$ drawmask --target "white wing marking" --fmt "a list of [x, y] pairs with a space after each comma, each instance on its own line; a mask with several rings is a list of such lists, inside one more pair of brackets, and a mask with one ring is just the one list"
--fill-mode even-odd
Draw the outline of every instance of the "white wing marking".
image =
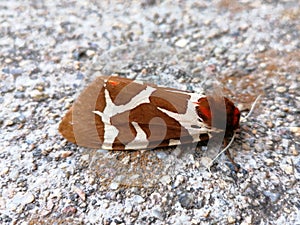
[[[196, 106], [193, 102], [197, 102], [199, 98], [203, 97], [205, 97], [198, 94], [192, 93], [188, 93], [191, 97], [187, 104], [187, 109], [185, 113], [186, 114], [180, 114], [172, 112], [162, 108], [157, 108], [161, 111], [165, 113], [172, 118], [173, 118], [178, 121], [181, 125], [181, 126], [185, 128], [193, 138], [193, 142], [195, 142], [199, 141], [199, 134], [204, 133], [208, 133], [208, 128], [206, 128], [205, 124], [199, 121], [199, 117], [196, 111]], [[195, 126], [197, 127], [192, 127]]]
[[[119, 132], [117, 128], [111, 124], [111, 118], [117, 114], [132, 110], [133, 109], [141, 104], [150, 102], [149, 98], [151, 95], [156, 89], [150, 86], [146, 86], [148, 87], [144, 90], [140, 92], [130, 100], [131, 101], [124, 105], [116, 105], [113, 103], [111, 98], [107, 89], [105, 89], [105, 94], [106, 106], [103, 112], [95, 111], [92, 112], [99, 116], [100, 116], [102, 121], [104, 124], [104, 138], [103, 145], [102, 147], [106, 149], [112, 149], [112, 146], [115, 139], [118, 135]], [[137, 123], [135, 127], [140, 133], [142, 132], [144, 133]], [[149, 145], [148, 144], [147, 138], [142, 139], [145, 140], [145, 145]], [[137, 136], [133, 141], [134, 144], [138, 139], [137, 140]], [[141, 140], [140, 142], [139, 140], [140, 145], [142, 144]], [[118, 93], [122, 95], [122, 92]], [[137, 135], [139, 134], [138, 132]]]
[[133, 125], [137, 133], [135, 139], [129, 143], [127, 145], [126, 143], [125, 149], [135, 149], [137, 147], [142, 149], [147, 147], [149, 143], [149, 142], [145, 133], [138, 124], [139, 123], [134, 122], [130, 123]]

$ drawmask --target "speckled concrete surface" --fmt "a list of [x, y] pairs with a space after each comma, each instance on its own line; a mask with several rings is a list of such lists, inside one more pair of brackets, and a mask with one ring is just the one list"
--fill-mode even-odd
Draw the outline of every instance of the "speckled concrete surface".
[[[300, 133], [300, 87], [300, 7], [298, 1], [226, 1], [127, 1], [0, 1], [0, 104], [0, 224], [7, 224], [292, 224], [300, 224], [300, 159], [299, 155]], [[202, 152], [197, 149], [182, 147], [136, 152], [115, 152], [95, 151], [78, 147], [63, 140], [57, 130], [59, 121], [78, 94], [96, 75], [112, 73], [162, 85], [198, 92], [203, 88], [210, 92], [214, 83], [219, 82], [224, 94], [234, 100], [241, 110], [248, 110], [258, 94], [262, 96], [251, 117], [241, 123], [239, 135], [230, 149], [236, 161], [243, 169], [238, 173], [232, 172], [225, 156], [220, 157], [211, 169], [211, 173], [200, 164]]]

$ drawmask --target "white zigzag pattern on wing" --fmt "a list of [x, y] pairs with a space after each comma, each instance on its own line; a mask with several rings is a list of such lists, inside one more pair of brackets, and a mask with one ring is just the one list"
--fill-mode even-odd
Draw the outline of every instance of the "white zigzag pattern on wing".
[[[112, 149], [112, 147], [113, 143], [119, 132], [117, 128], [111, 124], [111, 123], [110, 119], [117, 114], [134, 109], [135, 108], [141, 104], [150, 102], [149, 98], [151, 95], [156, 89], [150, 86], [147, 86], [147, 88], [139, 93], [130, 100], [131, 101], [124, 105], [116, 105], [113, 103], [111, 98], [107, 89], [105, 89], [105, 94], [106, 106], [103, 112], [95, 111], [92, 112], [100, 116], [104, 124], [104, 139], [103, 143], [102, 148], [108, 149]], [[134, 126], [137, 132], [137, 135], [133, 142], [136, 141], [137, 137], [142, 137], [146, 134], [139, 134], [139, 132], [145, 133], [139, 128], [141, 127]], [[146, 138], [145, 141], [145, 145], [148, 145], [148, 142]], [[122, 92], [118, 93], [122, 95]]]
[[[207, 128], [205, 124], [200, 121], [199, 122], [199, 117], [196, 111], [194, 102], [198, 102], [198, 98], [205, 97], [195, 93], [188, 93], [191, 97], [189, 101], [188, 102], [187, 109], [185, 113], [186, 114], [180, 114], [172, 112], [162, 108], [157, 108], [161, 111], [165, 113], [172, 118], [173, 118], [178, 121], [181, 125], [181, 126], [185, 128], [193, 138], [193, 142], [196, 142], [200, 140], [199, 135], [199, 134], [204, 133], [209, 133], [210, 129]], [[192, 127], [192, 125], [194, 126], [196, 127]]]

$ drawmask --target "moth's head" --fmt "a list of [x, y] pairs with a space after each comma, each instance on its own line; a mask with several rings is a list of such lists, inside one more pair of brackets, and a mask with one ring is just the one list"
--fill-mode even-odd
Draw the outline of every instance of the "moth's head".
[[219, 129], [223, 129], [226, 123], [226, 129], [225, 136], [231, 136], [238, 127], [239, 129], [240, 111], [228, 98], [208, 96], [207, 97], [203, 97], [198, 100], [196, 108], [199, 118], [206, 124], [210, 127], [214, 127]]

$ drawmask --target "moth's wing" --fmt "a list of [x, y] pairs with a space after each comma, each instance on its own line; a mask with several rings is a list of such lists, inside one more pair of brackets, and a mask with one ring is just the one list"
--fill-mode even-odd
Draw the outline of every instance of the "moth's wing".
[[99, 134], [104, 130], [103, 124], [99, 120], [95, 119], [95, 115], [93, 112], [96, 108], [99, 110], [103, 109], [106, 106], [105, 101], [104, 91], [105, 81], [108, 77], [97, 77], [93, 82], [86, 87], [78, 97], [72, 106], [63, 118], [59, 126], [59, 131], [67, 140], [80, 146], [92, 148], [100, 148], [103, 140]]
[[[160, 147], [181, 144], [196, 142], [200, 140], [200, 133], [206, 133], [205, 126], [201, 129], [191, 126], [194, 124], [199, 124], [198, 117], [195, 111], [195, 106], [191, 99], [191, 94], [184, 91], [168, 88], [156, 87], [150, 96], [139, 96], [142, 98], [136, 100], [141, 103], [131, 110], [120, 113], [111, 118], [112, 129], [116, 128], [119, 132], [113, 145], [113, 149], [119, 150], [128, 149], [139, 149]], [[194, 100], [198, 100], [198, 96], [194, 95]], [[144, 100], [148, 97], [147, 101]]]
[[[79, 96], [72, 107], [63, 119], [58, 129], [66, 139], [81, 146], [93, 148], [100, 148], [101, 146], [108, 149], [121, 150], [125, 149], [125, 145], [129, 149], [153, 148], [153, 147], [173, 145], [179, 143], [177, 140], [181, 139], [181, 143], [189, 143], [197, 140], [191, 136], [186, 127], [181, 125], [178, 120], [185, 124], [193, 124], [197, 120], [194, 110], [189, 107], [191, 95], [186, 92], [174, 89], [157, 87], [153, 85], [147, 85], [124, 78], [111, 76], [113, 77], [99, 77], [86, 88]], [[105, 135], [109, 136], [117, 135], [112, 143], [106, 143]], [[191, 114], [191, 118], [186, 115]], [[199, 132], [195, 129], [196, 134]]]
[[104, 123], [100, 117], [94, 113], [96, 111], [103, 112], [105, 108], [115, 108], [112, 106], [121, 105], [125, 105], [138, 93], [147, 88], [147, 86], [133, 81], [129, 79], [112, 76], [109, 77], [105, 76], [99, 76], [83, 90], [67, 113], [63, 118], [59, 126], [59, 131], [67, 140], [80, 146], [92, 148], [100, 148], [104, 141]]
[[[83, 147], [96, 148], [100, 148], [104, 141], [104, 123], [100, 117], [94, 113], [96, 111], [103, 112], [106, 107], [114, 109], [117, 106], [125, 105], [134, 97], [139, 93], [147, 88], [147, 86], [141, 83], [133, 82], [132, 80], [124, 78], [112, 76], [109, 77], [105, 76], [98, 77], [82, 91], [72, 106], [63, 118], [59, 126], [59, 131], [67, 140]], [[135, 98], [136, 104], [141, 100], [139, 99]]]
[[[192, 136], [190, 133], [191, 129], [187, 129], [176, 124], [175, 126], [169, 124], [165, 124], [165, 121], [161, 117], [157, 117], [149, 124], [135, 124], [132, 126], [129, 124], [121, 124], [115, 125], [121, 130], [125, 130], [128, 132], [121, 132], [115, 140], [113, 146], [113, 150], [127, 150], [150, 149], [161, 147], [172, 146], [182, 144], [188, 144], [200, 141], [208, 141], [209, 137], [208, 129], [204, 128], [200, 130], [196, 128], [192, 128], [194, 131]], [[139, 138], [135, 140], [136, 134], [139, 134]], [[127, 131], [131, 129], [130, 133]], [[129, 135], [130, 139], [127, 139]]]

